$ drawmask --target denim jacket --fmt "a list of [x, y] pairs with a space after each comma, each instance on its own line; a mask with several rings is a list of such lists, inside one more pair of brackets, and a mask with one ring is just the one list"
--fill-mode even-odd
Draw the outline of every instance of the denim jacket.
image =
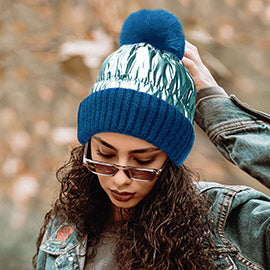
[[[217, 269], [251, 269], [255, 270], [270, 269], [270, 198], [254, 189], [242, 186], [226, 186], [215, 183], [201, 182], [198, 186], [202, 193], [206, 193], [212, 202], [211, 209], [216, 216], [213, 232], [215, 243], [221, 254], [217, 262]], [[211, 140], [225, 157], [268, 187], [270, 186], [270, 116], [266, 114], [256, 111], [241, 103], [235, 96], [227, 97], [217, 87], [200, 90], [195, 119], [197, 123], [208, 135]], [[67, 224], [57, 226], [52, 222], [45, 234], [40, 249], [37, 266], [37, 270], [74, 270], [84, 269], [87, 238], [79, 235], [74, 226]], [[59, 239], [62, 231], [69, 231], [67, 238]]]

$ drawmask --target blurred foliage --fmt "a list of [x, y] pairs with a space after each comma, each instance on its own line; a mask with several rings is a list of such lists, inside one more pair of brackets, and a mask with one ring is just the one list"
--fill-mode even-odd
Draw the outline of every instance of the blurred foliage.
[[[1, 84], [0, 95], [0, 173], [1, 177], [0, 204], [0, 228], [1, 236], [0, 259], [2, 268], [8, 270], [31, 269], [31, 257], [35, 251], [35, 240], [44, 215], [57, 195], [58, 185], [54, 175], [56, 170], [68, 157], [70, 149], [77, 144], [76, 137], [76, 127], [77, 109], [81, 100], [88, 95], [97, 74], [99, 65], [107, 55], [118, 47], [118, 38], [122, 23], [130, 12], [143, 8], [164, 8], [176, 14], [183, 24], [187, 39], [197, 45], [204, 60], [220, 84], [230, 93], [234, 93], [243, 101], [258, 109], [269, 112], [270, 42], [270, 3], [262, 0], [200, 0], [143, 0], [24, 0], [0, 0], [0, 80]], [[225, 183], [250, 185], [268, 194], [267, 190], [221, 157], [202, 132], [197, 128], [196, 144], [188, 160], [189, 164], [200, 172], [203, 179]]]

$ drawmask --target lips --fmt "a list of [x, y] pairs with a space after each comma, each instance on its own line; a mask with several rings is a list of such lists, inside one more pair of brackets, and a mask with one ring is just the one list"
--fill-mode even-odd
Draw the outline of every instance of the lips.
[[115, 190], [110, 190], [112, 197], [116, 200], [122, 202], [126, 202], [133, 198], [133, 197], [135, 194], [136, 193], [122, 192], [121, 193]]

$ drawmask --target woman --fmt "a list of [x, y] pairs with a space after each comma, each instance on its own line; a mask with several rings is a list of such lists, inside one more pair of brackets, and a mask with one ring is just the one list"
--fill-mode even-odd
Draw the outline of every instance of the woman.
[[[38, 250], [33, 262], [36, 269], [265, 269], [270, 263], [269, 246], [270, 198], [249, 188], [241, 187], [227, 187], [211, 183], [197, 183], [197, 176], [183, 164], [191, 149], [194, 140], [193, 119], [195, 108], [195, 85], [199, 89], [196, 118], [200, 126], [210, 134], [212, 140], [226, 157], [264, 183], [270, 183], [269, 160], [269, 118], [245, 107], [234, 98], [229, 98], [223, 89], [219, 88], [209, 72], [202, 63], [195, 48], [189, 42], [185, 52], [185, 40], [180, 22], [174, 15], [162, 10], [141, 10], [130, 15], [123, 25], [120, 41], [121, 47], [104, 61], [92, 92], [80, 105], [78, 116], [78, 139], [82, 145], [72, 151], [70, 161], [58, 170], [57, 177], [61, 184], [60, 195], [52, 210], [47, 214], [37, 242]], [[249, 146], [249, 159], [245, 158], [246, 146]], [[260, 132], [260, 141], [255, 139]], [[253, 155], [259, 150], [260, 156]], [[183, 62], [190, 72], [184, 68]]]

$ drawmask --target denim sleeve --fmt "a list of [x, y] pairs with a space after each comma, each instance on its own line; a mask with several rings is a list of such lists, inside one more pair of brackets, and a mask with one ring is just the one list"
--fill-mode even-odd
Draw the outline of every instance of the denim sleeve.
[[245, 262], [245, 258], [255, 263], [255, 262], [265, 269], [270, 265], [270, 198], [263, 194], [252, 189], [244, 189], [239, 191], [232, 201], [230, 214], [228, 216], [226, 223], [224, 232], [229, 241], [233, 242], [240, 250], [240, 252], [237, 257], [240, 261]]
[[270, 189], [270, 115], [253, 109], [242, 103], [233, 95], [229, 97], [222, 88], [216, 87], [201, 89], [198, 94], [198, 101], [196, 107], [195, 121], [206, 133], [210, 139], [224, 157], [258, 180]]

